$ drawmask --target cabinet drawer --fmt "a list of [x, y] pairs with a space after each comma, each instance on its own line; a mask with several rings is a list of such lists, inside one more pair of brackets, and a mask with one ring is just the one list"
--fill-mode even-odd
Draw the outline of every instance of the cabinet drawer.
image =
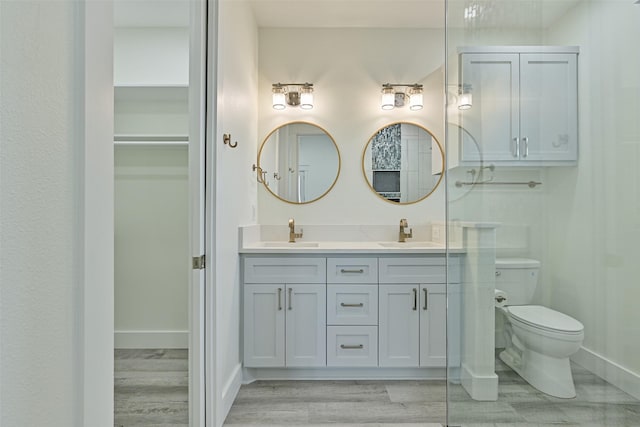
[[327, 323], [330, 325], [377, 325], [378, 319], [378, 286], [370, 284], [368, 285], [327, 285]]
[[378, 354], [378, 344], [377, 339], [378, 333], [377, 326], [327, 326], [327, 366], [334, 366], [344, 367], [348, 366], [359, 367], [370, 367], [378, 365], [377, 352]]
[[378, 283], [378, 262], [377, 258], [327, 258], [327, 283]]
[[[379, 258], [379, 273], [380, 283], [446, 283], [446, 274], [447, 272], [446, 259], [443, 255], [436, 257], [396, 258]], [[460, 283], [459, 258], [449, 258], [449, 283]]]
[[326, 260], [323, 258], [292, 258], [288, 257], [264, 258], [246, 258], [244, 261], [244, 283], [326, 283]]

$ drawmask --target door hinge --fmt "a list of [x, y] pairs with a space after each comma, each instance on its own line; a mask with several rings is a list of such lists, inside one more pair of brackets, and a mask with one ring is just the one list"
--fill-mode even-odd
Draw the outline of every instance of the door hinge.
[[204, 254], [203, 255], [197, 256], [192, 258], [192, 269], [196, 270], [200, 270], [205, 268], [206, 264], [206, 258]]

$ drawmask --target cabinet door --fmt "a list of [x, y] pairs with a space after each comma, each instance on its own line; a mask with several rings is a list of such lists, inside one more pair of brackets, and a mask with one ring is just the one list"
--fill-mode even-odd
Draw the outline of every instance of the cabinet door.
[[521, 145], [521, 159], [527, 161], [577, 161], [577, 54], [547, 53], [549, 54], [520, 54], [520, 87], [521, 127], [520, 131]]
[[446, 285], [442, 284], [420, 285], [420, 366], [427, 367], [446, 367], [446, 351], [447, 347], [446, 330], [446, 308], [447, 304], [446, 293]]
[[244, 366], [249, 367], [283, 367], [285, 363], [285, 313], [284, 306], [285, 286], [281, 284], [253, 284], [244, 286]]
[[470, 139], [464, 139], [460, 148], [462, 161], [478, 162], [482, 158], [486, 161], [511, 161], [519, 159], [519, 149], [517, 145], [519, 134], [519, 108], [518, 104], [519, 84], [519, 55], [507, 53], [502, 54], [478, 53], [461, 54], [461, 84], [469, 87], [473, 98], [473, 105], [469, 110], [460, 110], [460, 125], [470, 133], [477, 142], [478, 146]]
[[287, 285], [286, 294], [286, 367], [314, 367], [326, 365], [326, 285], [296, 284]]
[[379, 366], [386, 367], [417, 367], [419, 362], [419, 322], [418, 299], [419, 285], [413, 284], [380, 284], [379, 289]]

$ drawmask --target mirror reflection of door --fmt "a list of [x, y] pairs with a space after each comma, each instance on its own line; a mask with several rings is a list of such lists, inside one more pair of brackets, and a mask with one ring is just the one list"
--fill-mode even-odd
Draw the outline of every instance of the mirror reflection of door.
[[309, 203], [320, 198], [328, 192], [336, 182], [340, 167], [340, 157], [335, 142], [324, 130], [312, 124], [301, 122], [293, 122], [280, 127], [271, 132], [262, 144], [259, 155], [259, 165], [263, 175], [264, 187], [278, 198], [287, 202], [299, 204]]

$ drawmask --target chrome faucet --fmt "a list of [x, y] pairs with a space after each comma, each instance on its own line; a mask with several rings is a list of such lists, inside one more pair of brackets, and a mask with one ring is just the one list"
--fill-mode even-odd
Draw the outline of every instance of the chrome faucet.
[[410, 228], [408, 233], [404, 230], [408, 227], [408, 223], [406, 219], [402, 219], [400, 220], [399, 233], [399, 238], [398, 242], [405, 242], [407, 237], [408, 238], [412, 238], [412, 229]]
[[295, 243], [295, 239], [298, 238], [302, 238], [303, 236], [303, 231], [301, 228], [300, 233], [295, 233], [295, 223], [293, 218], [290, 218], [288, 222], [289, 230], [289, 243]]

